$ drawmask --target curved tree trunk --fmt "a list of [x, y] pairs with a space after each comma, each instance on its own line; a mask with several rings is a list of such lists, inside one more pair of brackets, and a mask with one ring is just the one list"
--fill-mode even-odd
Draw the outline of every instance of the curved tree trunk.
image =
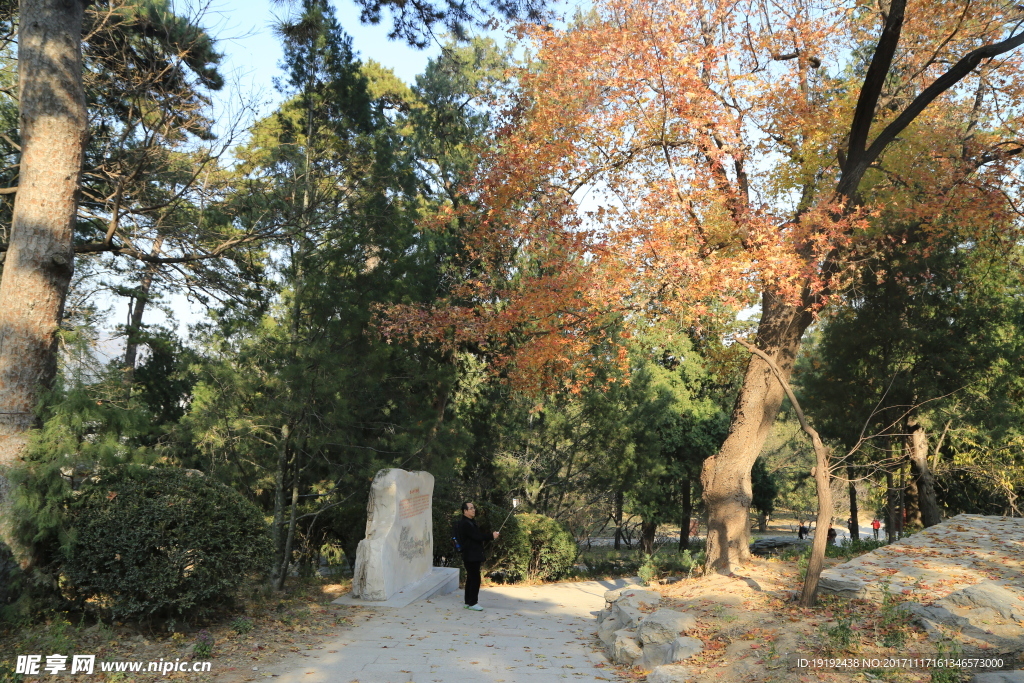
[[736, 342], [748, 349], [754, 356], [759, 357], [770, 369], [774, 377], [790, 400], [803, 431], [810, 437], [816, 459], [816, 464], [812, 471], [816, 483], [818, 507], [816, 531], [800, 601], [802, 607], [811, 607], [815, 603], [819, 577], [822, 569], [828, 535], [821, 530], [830, 530], [834, 508], [830, 484], [831, 478], [830, 451], [824, 445], [818, 433], [809, 424], [798, 401], [780, 367], [762, 350], [756, 348], [741, 340]]
[[[77, 212], [77, 191], [87, 132], [87, 120], [82, 73], [81, 40], [84, 4], [81, 0], [21, 0], [18, 42], [21, 156], [11, 232], [0, 288], [0, 470], [17, 462], [27, 442], [27, 431], [35, 424], [35, 409], [43, 390], [50, 385], [56, 373], [57, 335], [73, 270], [73, 229]], [[9, 502], [6, 479], [0, 476], [0, 518], [9, 518], [3, 511]], [[1, 524], [0, 533], [7, 544], [14, 543], [7, 524]], [[11, 545], [23, 567], [31, 562], [23, 551]]]
[[830, 484], [829, 455], [827, 448], [822, 444], [818, 435], [814, 432], [812, 439], [816, 456], [816, 466], [813, 472], [816, 484], [818, 507], [816, 527], [812, 547], [799, 604], [803, 607], [812, 607], [816, 601], [818, 584], [828, 541], [828, 533], [832, 520], [834, 509]]
[[[704, 491], [703, 496], [708, 512], [707, 565], [710, 570], [727, 574], [739, 565], [749, 560], [749, 509], [752, 497], [750, 471], [770, 432], [782, 403], [784, 390], [766, 362], [756, 356], [751, 356], [732, 416], [730, 431], [719, 452], [705, 461], [701, 476]], [[788, 382], [802, 335], [813, 318], [807, 306], [796, 307], [790, 305], [765, 292], [762, 299], [762, 315], [755, 344], [770, 357]]]

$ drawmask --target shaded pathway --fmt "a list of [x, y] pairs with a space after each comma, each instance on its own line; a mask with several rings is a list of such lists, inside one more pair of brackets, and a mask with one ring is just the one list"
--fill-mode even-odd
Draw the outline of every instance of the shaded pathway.
[[280, 683], [544, 683], [550, 681], [575, 681], [587, 683], [617, 679], [613, 672], [602, 670], [603, 656], [594, 652], [596, 622], [592, 613], [604, 607], [604, 591], [628, 585], [625, 579], [527, 586], [505, 586], [482, 589], [480, 599], [484, 612], [464, 610], [461, 591], [412, 604], [404, 608], [353, 609], [353, 627], [341, 636], [305, 653], [305, 666], [297, 667], [294, 659], [260, 672], [275, 675]]

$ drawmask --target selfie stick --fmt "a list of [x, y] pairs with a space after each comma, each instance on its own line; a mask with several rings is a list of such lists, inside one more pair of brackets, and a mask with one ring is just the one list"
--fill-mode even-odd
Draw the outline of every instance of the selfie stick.
[[518, 505], [518, 499], [514, 498], [512, 500], [512, 508], [507, 515], [501, 526], [499, 528], [498, 532], [499, 534], [510, 517], [512, 513]]

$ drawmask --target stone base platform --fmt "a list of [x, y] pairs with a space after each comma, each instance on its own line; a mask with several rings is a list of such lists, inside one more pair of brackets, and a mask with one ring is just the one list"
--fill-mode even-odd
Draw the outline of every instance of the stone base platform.
[[344, 595], [333, 601], [333, 604], [353, 606], [399, 608], [405, 607], [417, 601], [429, 598], [436, 595], [444, 595], [458, 590], [459, 584], [459, 568], [433, 567], [431, 573], [416, 583], [409, 585], [385, 601], [373, 600], [368, 600], [352, 597], [351, 593]]
[[926, 603], [941, 599], [958, 590], [987, 581], [1005, 585], [1024, 586], [1024, 518], [1015, 518], [962, 514], [892, 544], [882, 547], [822, 572], [819, 587], [819, 591], [849, 598], [863, 598], [881, 601], [883, 585], [893, 593], [912, 593], [915, 600]]
[[[881, 602], [886, 590], [899, 598], [901, 605], [933, 640], [956, 639], [967, 653], [1008, 653], [1019, 665], [1024, 648], [1024, 519], [964, 514], [822, 572], [819, 588], [826, 593]], [[978, 680], [1004, 681], [996, 677]]]

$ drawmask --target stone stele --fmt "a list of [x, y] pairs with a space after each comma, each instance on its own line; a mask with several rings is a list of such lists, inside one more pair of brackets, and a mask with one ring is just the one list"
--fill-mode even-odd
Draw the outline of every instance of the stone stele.
[[387, 600], [404, 588], [421, 580], [431, 573], [433, 556], [432, 515], [432, 497], [434, 477], [427, 472], [411, 472], [399, 469], [384, 469], [377, 472], [371, 487], [365, 538], [358, 544], [351, 595], [366, 600]]

